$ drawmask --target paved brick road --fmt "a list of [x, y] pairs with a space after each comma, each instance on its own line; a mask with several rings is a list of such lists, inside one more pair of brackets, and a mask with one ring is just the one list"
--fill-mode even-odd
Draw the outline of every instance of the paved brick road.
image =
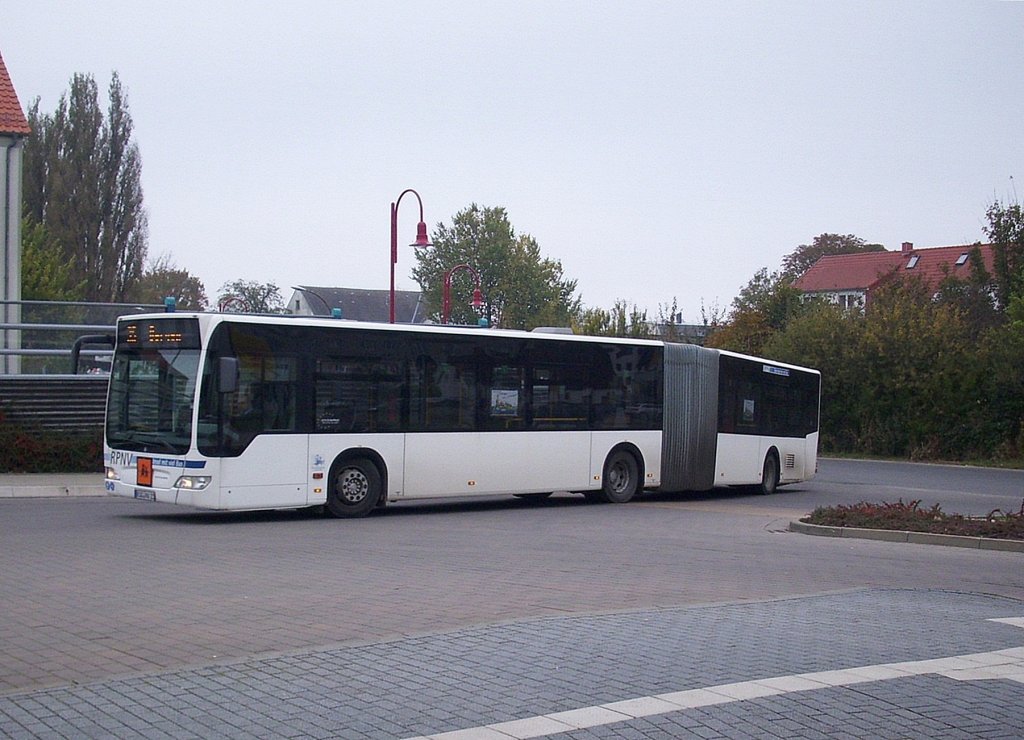
[[[484, 737], [483, 725], [658, 694], [815, 671], [831, 671], [902, 661], [916, 661], [1024, 646], [1024, 630], [984, 620], [1021, 612], [1021, 603], [1007, 599], [945, 592], [879, 590], [777, 601], [532, 620], [356, 646], [309, 651], [37, 691], [0, 698], [0, 734], [12, 736], [223, 737], [259, 736], [318, 737], [401, 737], [471, 729], [465, 737]], [[685, 737], [1019, 737], [1024, 731], [1024, 649], [1019, 651], [1019, 680], [961, 681], [929, 674], [807, 690], [659, 714], [555, 735], [567, 738], [626, 737], [662, 738]]]
[[[302, 513], [205, 514], [112, 499], [0, 500], [0, 735], [291, 736], [388, 737], [448, 732], [650, 695], [790, 674], [968, 654], [1024, 646], [1024, 630], [984, 620], [1024, 616], [1024, 571], [1019, 554], [808, 537], [781, 531], [796, 512], [716, 501], [655, 500], [621, 507], [591, 506], [569, 498], [538, 507], [508, 501], [410, 507], [356, 522], [325, 521]], [[765, 736], [829, 733], [842, 724], [854, 736], [977, 736], [980, 727], [994, 736], [1020, 736], [1024, 730], [1007, 707], [1022, 705], [1024, 684], [1003, 680], [959, 682], [942, 675], [927, 675], [740, 701], [577, 730], [571, 737], [743, 736], [754, 726]]]

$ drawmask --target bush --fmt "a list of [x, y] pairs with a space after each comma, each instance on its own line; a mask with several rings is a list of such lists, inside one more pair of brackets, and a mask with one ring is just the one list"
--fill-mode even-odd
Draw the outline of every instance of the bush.
[[895, 503], [877, 503], [861, 502], [850, 506], [819, 507], [808, 517], [802, 518], [802, 522], [817, 525], [907, 531], [1004, 539], [1024, 539], [1024, 501], [1019, 512], [1005, 513], [998, 509], [991, 512], [985, 517], [968, 517], [958, 514], [945, 514], [938, 503], [927, 509], [921, 508], [919, 499], [905, 504], [901, 499]]
[[101, 429], [85, 433], [70, 433], [10, 427], [0, 430], [0, 471], [11, 473], [52, 473], [103, 472], [103, 442]]

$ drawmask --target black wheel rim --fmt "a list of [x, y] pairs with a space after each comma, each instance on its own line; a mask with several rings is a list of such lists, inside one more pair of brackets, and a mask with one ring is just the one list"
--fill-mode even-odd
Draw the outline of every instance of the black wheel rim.
[[631, 474], [629, 466], [624, 460], [618, 460], [610, 468], [608, 472], [608, 479], [611, 490], [615, 493], [622, 493], [629, 489], [631, 482]]
[[365, 500], [369, 492], [369, 480], [363, 472], [357, 468], [347, 468], [338, 475], [336, 487], [336, 496], [343, 505], [354, 506]]

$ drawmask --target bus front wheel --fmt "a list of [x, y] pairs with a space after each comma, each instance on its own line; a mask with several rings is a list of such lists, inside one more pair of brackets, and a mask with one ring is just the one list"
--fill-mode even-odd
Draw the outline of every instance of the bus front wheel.
[[758, 488], [759, 492], [764, 495], [770, 495], [776, 492], [779, 482], [780, 474], [778, 458], [773, 450], [766, 457], [763, 466], [761, 482]]
[[326, 503], [327, 510], [333, 517], [346, 518], [361, 517], [367, 515], [379, 502], [382, 490], [381, 476], [376, 466], [367, 459], [357, 458], [342, 461], [336, 464], [332, 472], [331, 481]]
[[639, 490], [640, 472], [636, 458], [630, 453], [624, 450], [616, 450], [609, 455], [604, 467], [601, 494], [601, 498], [608, 503], [625, 503], [631, 500]]

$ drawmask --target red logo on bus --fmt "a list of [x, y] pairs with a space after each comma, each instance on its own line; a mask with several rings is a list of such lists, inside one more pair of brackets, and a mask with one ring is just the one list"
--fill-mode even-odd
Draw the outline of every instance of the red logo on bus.
[[151, 458], [138, 457], [137, 460], [137, 485], [153, 487], [153, 462]]

